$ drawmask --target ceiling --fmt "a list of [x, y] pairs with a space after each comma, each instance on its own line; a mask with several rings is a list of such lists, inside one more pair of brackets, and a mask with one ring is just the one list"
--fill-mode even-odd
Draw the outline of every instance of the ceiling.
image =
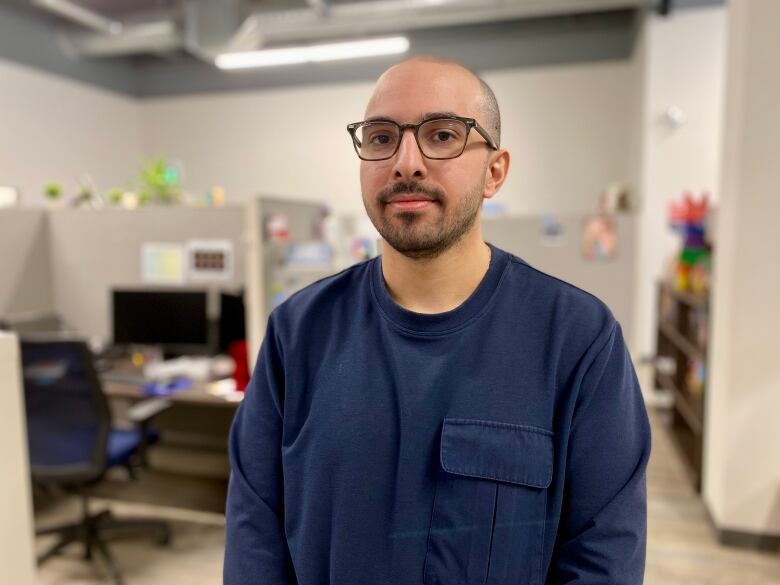
[[11, 0], [53, 23], [58, 31], [62, 45], [73, 55], [82, 58], [109, 60], [131, 56], [151, 56], [155, 59], [181, 58], [182, 54], [212, 64], [217, 54], [271, 47], [313, 43], [325, 40], [364, 38], [426, 30], [505, 22], [537, 17], [592, 13], [646, 6], [659, 0], [219, 0], [51, 0]]

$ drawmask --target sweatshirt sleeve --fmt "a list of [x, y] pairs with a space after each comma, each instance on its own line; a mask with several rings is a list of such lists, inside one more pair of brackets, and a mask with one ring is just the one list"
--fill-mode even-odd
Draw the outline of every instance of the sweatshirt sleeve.
[[223, 571], [224, 585], [245, 585], [260, 583], [271, 585], [293, 585], [297, 583], [284, 531], [283, 496], [283, 479], [281, 449], [284, 396], [284, 377], [282, 353], [272, 315], [243, 401], [237, 412], [230, 432], [229, 447], [231, 469], [226, 508], [226, 545]]
[[573, 415], [566, 456], [566, 476], [560, 522], [553, 555], [547, 578], [546, 585], [640, 585], [643, 581], [646, 545], [646, 471], [651, 445], [650, 427], [640, 388], [619, 325], [615, 323], [611, 333], [582, 378], [581, 392]]

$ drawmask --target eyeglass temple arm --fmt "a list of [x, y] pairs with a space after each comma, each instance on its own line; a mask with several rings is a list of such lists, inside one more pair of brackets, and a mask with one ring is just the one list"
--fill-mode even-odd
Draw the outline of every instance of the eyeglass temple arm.
[[477, 131], [486, 141], [494, 150], [498, 150], [499, 146], [490, 134], [475, 120], [474, 122], [474, 126]]

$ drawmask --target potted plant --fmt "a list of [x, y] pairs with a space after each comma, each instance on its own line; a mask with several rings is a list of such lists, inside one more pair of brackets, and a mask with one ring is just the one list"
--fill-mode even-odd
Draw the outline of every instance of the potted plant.
[[162, 157], [158, 158], [146, 164], [142, 167], [140, 175], [141, 189], [139, 193], [139, 203], [143, 205], [150, 202], [165, 203], [179, 203], [181, 194], [180, 181], [180, 171], [174, 166], [170, 164]]
[[50, 205], [53, 206], [58, 205], [63, 192], [62, 186], [58, 183], [52, 182], [45, 185], [44, 190], [44, 195], [48, 200]]
[[117, 206], [121, 204], [123, 199], [124, 191], [120, 188], [115, 188], [110, 189], [107, 193], [106, 196], [110, 204]]

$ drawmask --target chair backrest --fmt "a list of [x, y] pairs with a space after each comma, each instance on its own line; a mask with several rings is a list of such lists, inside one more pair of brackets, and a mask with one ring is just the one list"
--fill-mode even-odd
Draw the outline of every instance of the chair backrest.
[[92, 354], [83, 340], [38, 340], [24, 339], [20, 341], [30, 463], [33, 479], [41, 482], [78, 483], [97, 479], [106, 468], [106, 447], [111, 421], [110, 411], [93, 364]]

